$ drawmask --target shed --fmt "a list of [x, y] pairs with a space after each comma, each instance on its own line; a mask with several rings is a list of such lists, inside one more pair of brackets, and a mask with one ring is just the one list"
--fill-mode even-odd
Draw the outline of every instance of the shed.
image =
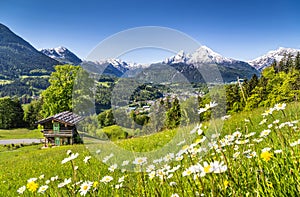
[[59, 146], [62, 145], [78, 143], [82, 143], [82, 139], [81, 139], [76, 127], [76, 124], [83, 119], [82, 117], [72, 112], [66, 111], [65, 111], [46, 118], [38, 121], [35, 123], [43, 126], [42, 132], [45, 138], [45, 147], [49, 142], [53, 145]]

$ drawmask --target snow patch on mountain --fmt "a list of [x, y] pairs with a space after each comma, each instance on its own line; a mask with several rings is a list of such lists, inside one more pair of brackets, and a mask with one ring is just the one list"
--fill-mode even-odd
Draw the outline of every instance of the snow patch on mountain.
[[58, 61], [62, 63], [67, 63], [76, 64], [76, 65], [81, 63], [82, 61], [81, 59], [76, 56], [76, 55], [66, 48], [66, 47], [61, 46], [59, 47], [47, 49], [41, 49], [40, 51], [49, 57]]
[[278, 49], [270, 51], [266, 54], [253, 60], [247, 62], [249, 63], [249, 64], [258, 70], [262, 70], [267, 67], [270, 66], [276, 59], [276, 63], [277, 62], [281, 61], [284, 57], [286, 55], [290, 54], [294, 57], [296, 56], [299, 51], [300, 53], [300, 49], [297, 49], [280, 47]]
[[206, 46], [200, 46], [194, 53], [188, 54], [190, 53], [186, 54], [184, 51], [180, 51], [175, 55], [163, 61], [163, 63], [167, 64], [184, 63], [190, 64], [201, 63], [232, 63], [237, 60], [234, 60], [230, 58], [223, 57], [223, 56], [215, 52]]

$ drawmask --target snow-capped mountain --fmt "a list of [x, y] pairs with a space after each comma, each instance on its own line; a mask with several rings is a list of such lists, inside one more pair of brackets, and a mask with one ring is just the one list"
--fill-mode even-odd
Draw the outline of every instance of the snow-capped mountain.
[[275, 60], [278, 62], [283, 59], [285, 55], [290, 54], [295, 57], [300, 50], [300, 49], [297, 49], [280, 47], [276, 50], [273, 50], [262, 56], [250, 61], [248, 61], [249, 64], [258, 70], [262, 70], [267, 67], [271, 65]]
[[180, 51], [175, 55], [163, 61], [162, 63], [169, 65], [175, 68], [179, 72], [183, 74], [188, 80], [192, 81], [196, 79], [200, 79], [199, 72], [197, 69], [201, 68], [202, 70], [205, 69], [209, 73], [209, 69], [215, 69], [215, 66], [217, 66], [224, 81], [227, 82], [236, 81], [238, 77], [241, 78], [251, 78], [253, 74], [259, 75], [258, 71], [246, 62], [237, 60], [230, 58], [225, 57], [215, 52], [211, 49], [206, 46], [201, 46], [194, 52], [190, 54], [183, 51]]
[[210, 69], [215, 69], [217, 65], [224, 81], [227, 82], [236, 81], [237, 77], [244, 78], [250, 78], [254, 74], [259, 75], [258, 71], [247, 63], [245, 62], [224, 57], [205, 46], [201, 46], [201, 47], [191, 54], [180, 51], [175, 55], [159, 63], [148, 65], [143, 65], [135, 63], [128, 63], [119, 59], [109, 59], [102, 61], [95, 62], [97, 66], [102, 68], [104, 74], [114, 75], [120, 77], [133, 77], [137, 74], [141, 72], [145, 68], [150, 68], [145, 72], [156, 71], [157, 78], [158, 77], [164, 78], [164, 74], [166, 74], [166, 67], [175, 69], [177, 72], [182, 74], [190, 81], [198, 82], [202, 80], [198, 68], [204, 68], [208, 73]]
[[82, 61], [81, 59], [76, 56], [76, 55], [66, 48], [61, 46], [60, 47], [47, 49], [42, 49], [41, 52], [49, 57], [58, 61], [62, 63], [67, 63], [77, 65], [81, 63]]
[[215, 52], [206, 46], [201, 46], [201, 47], [197, 49], [194, 53], [190, 54], [187, 54], [183, 51], [179, 51], [176, 55], [166, 59], [162, 62], [166, 64], [185, 63], [189, 64], [202, 63], [219, 63], [217, 64], [224, 63], [232, 63], [236, 61], [230, 58], [223, 57], [223, 56]]

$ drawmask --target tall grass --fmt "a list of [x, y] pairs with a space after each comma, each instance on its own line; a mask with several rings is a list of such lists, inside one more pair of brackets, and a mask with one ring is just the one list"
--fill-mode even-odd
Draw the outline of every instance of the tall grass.
[[[70, 146], [41, 150], [36, 147], [21, 148], [18, 152], [0, 152], [0, 195], [13, 196], [23, 195], [28, 196], [38, 196], [44, 194], [51, 196], [79, 196], [83, 195], [90, 196], [298, 196], [300, 189], [300, 168], [299, 164], [300, 158], [300, 134], [299, 123], [300, 107], [297, 102], [284, 107], [276, 106], [271, 113], [263, 115], [269, 109], [258, 109], [254, 111], [237, 114], [224, 121], [223, 127], [215, 127], [214, 135], [208, 135], [208, 129], [205, 124], [173, 130], [135, 139], [130, 139], [112, 142], [91, 142], [83, 146]], [[150, 152], [168, 146], [162, 155], [157, 154], [147, 157], [140, 157], [139, 152]], [[114, 148], [127, 150], [131, 155], [124, 155], [114, 152]], [[21, 195], [16, 191], [20, 188], [25, 190]], [[169, 141], [176, 140], [175, 145]]]

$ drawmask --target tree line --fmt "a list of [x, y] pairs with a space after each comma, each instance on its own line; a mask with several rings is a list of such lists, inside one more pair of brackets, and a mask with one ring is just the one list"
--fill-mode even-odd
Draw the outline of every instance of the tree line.
[[290, 54], [285, 54], [284, 58], [280, 62], [275, 61], [268, 67], [263, 70], [259, 79], [255, 74], [250, 80], [245, 79], [235, 84], [231, 84], [226, 86], [227, 111], [230, 113], [237, 112], [245, 110], [250, 110], [254, 108], [261, 107], [267, 107], [272, 106], [277, 103], [284, 102], [291, 102], [299, 100], [300, 92], [300, 55], [299, 53], [294, 57]]

